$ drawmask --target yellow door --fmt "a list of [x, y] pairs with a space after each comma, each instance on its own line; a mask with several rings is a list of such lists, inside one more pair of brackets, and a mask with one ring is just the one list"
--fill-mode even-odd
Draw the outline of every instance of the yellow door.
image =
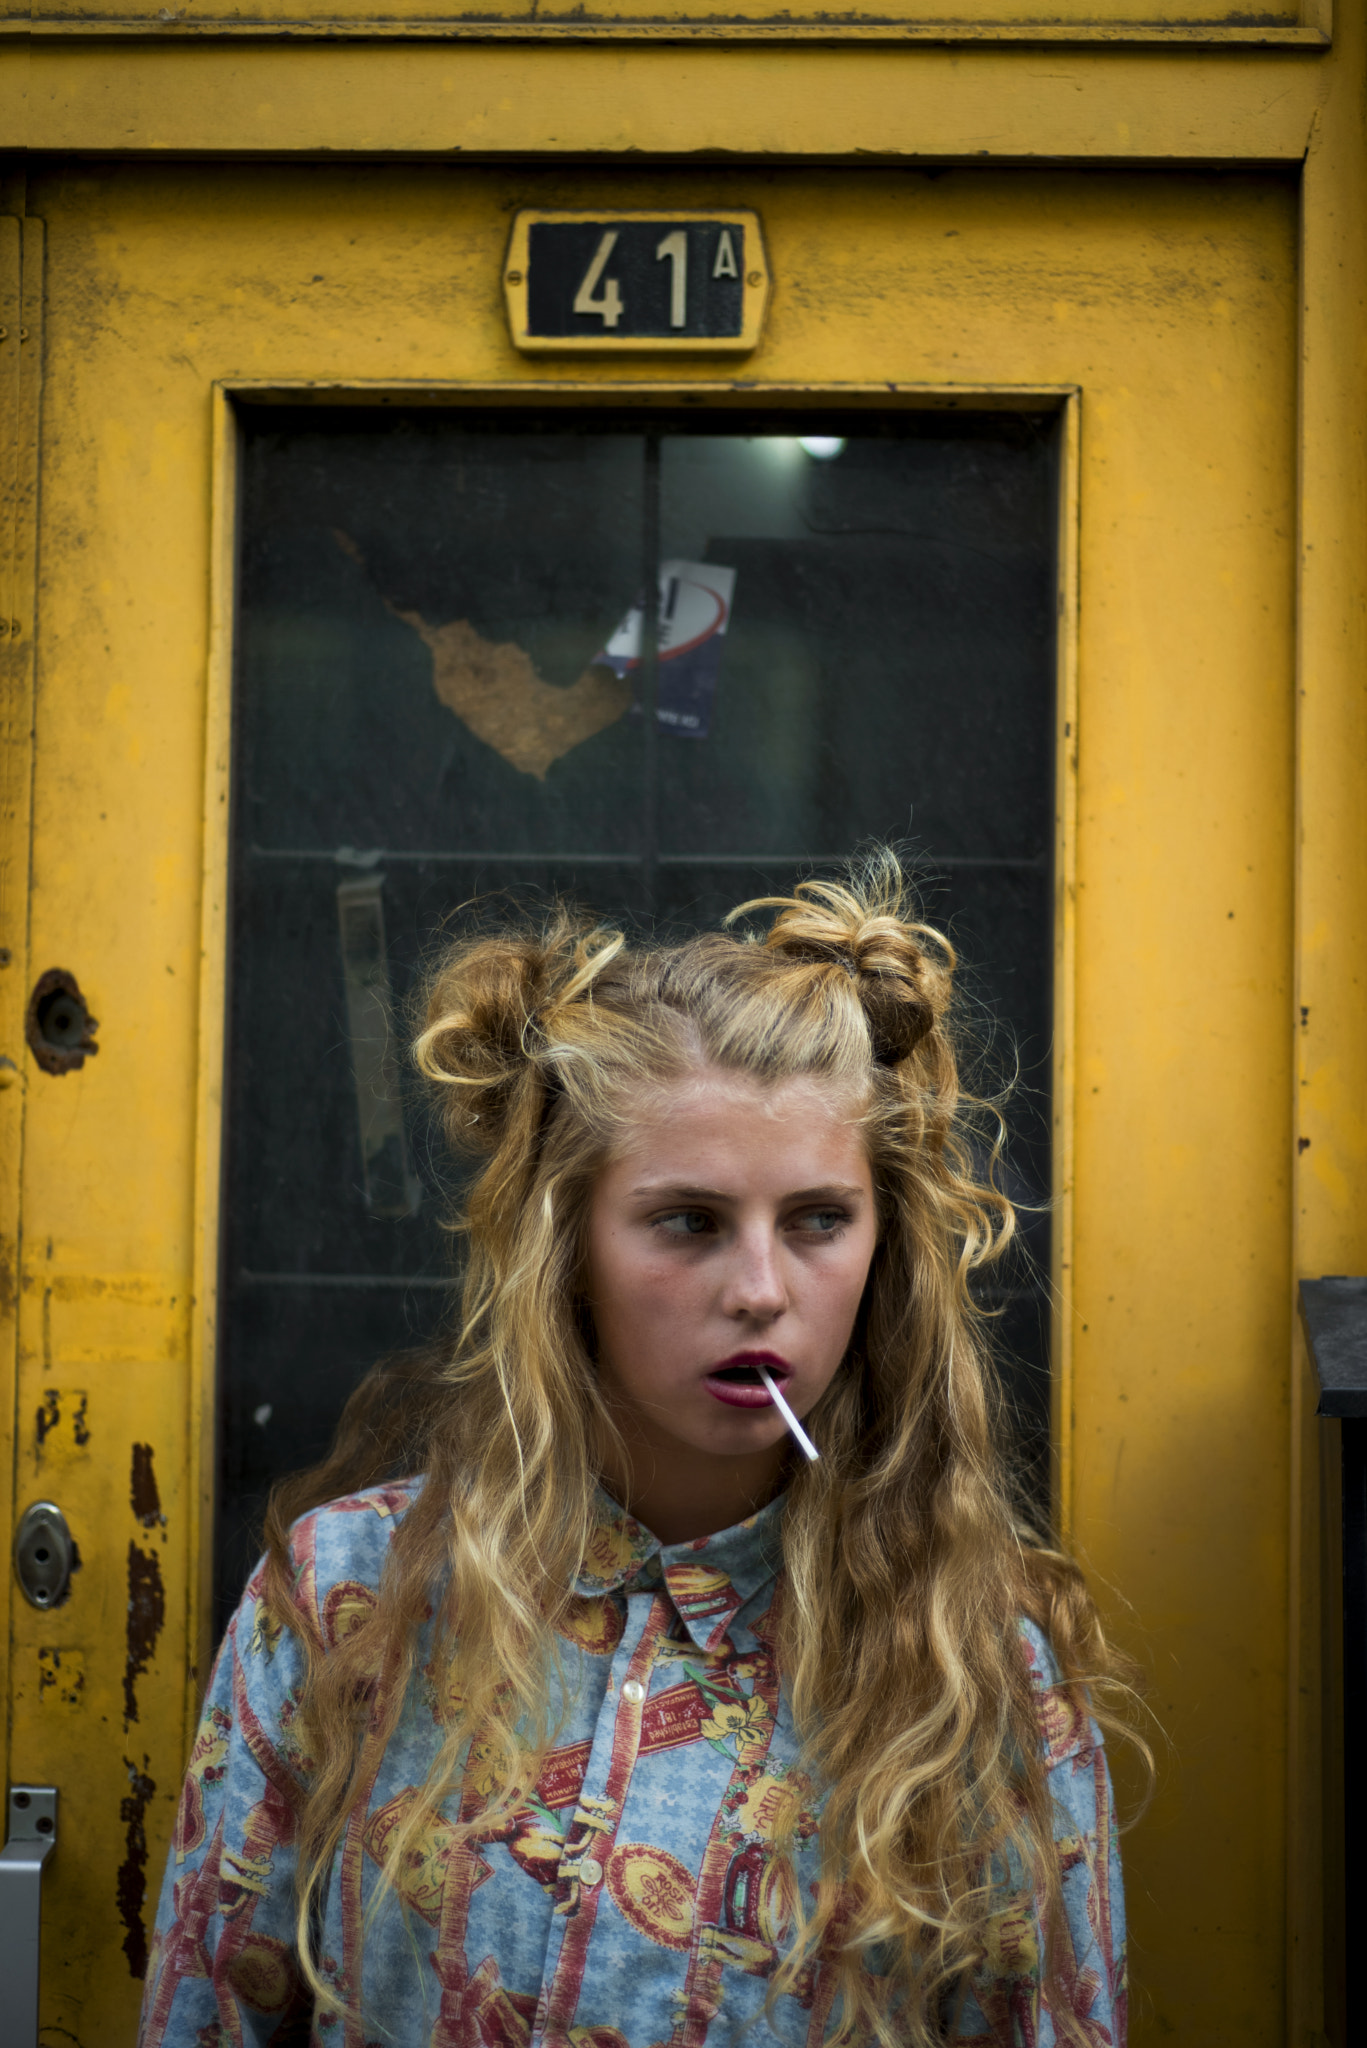
[[[33, 168], [7, 244], [11, 366], [14, 588], [36, 590], [36, 612], [9, 648], [16, 702], [34, 674], [31, 886], [23, 893], [27, 787], [10, 789], [4, 1105], [21, 1169], [13, 1506], [59, 1504], [80, 1549], [69, 1598], [42, 1611], [11, 1588], [10, 1779], [60, 1787], [60, 1838], [45, 1884], [43, 2042], [127, 2040], [210, 1632], [232, 822], [242, 437], [267, 405], [319, 409], [565, 407], [584, 420], [758, 413], [785, 423], [956, 411], [1052, 421], [1057, 619], [1048, 745], [1055, 775], [1049, 951], [1053, 1028], [1053, 1432], [1056, 1511], [1145, 1665], [1175, 1754], [1128, 1853], [1138, 2040], [1278, 2042], [1284, 2035], [1291, 1364], [1297, 311], [1297, 191], [1280, 173], [543, 169], [161, 165]], [[760, 344], [746, 359], [525, 356], [510, 342], [502, 283], [511, 215], [520, 207], [757, 212], [773, 287]], [[38, 977], [59, 968], [76, 982], [99, 1050], [69, 1072], [44, 1071], [22, 1032]]]

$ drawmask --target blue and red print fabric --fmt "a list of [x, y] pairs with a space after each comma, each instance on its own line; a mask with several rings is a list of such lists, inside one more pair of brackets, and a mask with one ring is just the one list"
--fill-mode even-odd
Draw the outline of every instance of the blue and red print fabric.
[[[817, 1879], [821, 1797], [799, 1767], [799, 1745], [775, 1668], [772, 1624], [781, 1587], [781, 1500], [744, 1523], [697, 1542], [666, 1547], [605, 1498], [550, 1685], [561, 1732], [527, 1806], [468, 1846], [452, 1846], [453, 1819], [475, 1817], [494, 1787], [497, 1759], [474, 1743], [461, 1787], [423, 1833], [392, 1898], [367, 1922], [387, 1841], [424, 1784], [450, 1703], [448, 1677], [427, 1666], [353, 1816], [332, 1871], [321, 1918], [323, 1969], [360, 2019], [314, 2012], [295, 1964], [295, 1800], [310, 1767], [296, 1721], [303, 1662], [296, 1639], [266, 1612], [256, 1575], [226, 1633], [185, 1780], [157, 1918], [140, 2035], [141, 2048], [305, 2048], [716, 2048], [741, 2034], [819, 2048], [839, 2027], [830, 1973], [814, 1965], [764, 2018], [765, 1992], [793, 1923], [794, 1887]], [[1023, 1623], [1022, 1652], [1032, 1666], [1053, 1800], [1068, 1932], [1057, 1985], [1087, 2043], [1116, 2048], [1126, 2040], [1124, 1913], [1109, 1780], [1099, 1733], [1054, 1686], [1058, 1673], [1044, 1638]], [[417, 1483], [368, 1491], [310, 1514], [294, 1530], [297, 1604], [333, 1642], [374, 1602], [388, 1543]], [[1039, 1914], [1020, 1910], [994, 1922], [988, 1959], [945, 2023], [952, 2048], [1052, 2048], [1058, 2035], [1041, 1982]]]

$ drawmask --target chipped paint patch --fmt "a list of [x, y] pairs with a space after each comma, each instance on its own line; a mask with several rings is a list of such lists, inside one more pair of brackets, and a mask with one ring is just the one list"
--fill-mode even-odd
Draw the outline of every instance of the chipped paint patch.
[[125, 1830], [125, 1856], [117, 1875], [117, 1903], [125, 1933], [122, 1945], [129, 1964], [130, 1975], [136, 1980], [145, 1979], [148, 1962], [148, 1941], [143, 1912], [147, 1889], [146, 1880], [147, 1847], [145, 1821], [147, 1808], [156, 1791], [156, 1784], [147, 1774], [149, 1759], [145, 1754], [141, 1772], [125, 1757], [131, 1793], [121, 1801], [120, 1818]]
[[53, 1647], [38, 1649], [38, 1693], [40, 1704], [65, 1706], [71, 1710], [84, 1705], [86, 1678], [84, 1653], [76, 1650]]
[[56, 1428], [61, 1419], [60, 1398], [59, 1390], [52, 1388], [44, 1390], [43, 1400], [36, 1413], [36, 1437], [37, 1447], [41, 1450], [50, 1431]]
[[43, 1389], [41, 1402], [35, 1413], [34, 1456], [35, 1470], [47, 1468], [69, 1461], [75, 1452], [85, 1450], [91, 1442], [88, 1393], [84, 1389], [48, 1387]]
[[130, 1541], [128, 1552], [128, 1596], [124, 1682], [124, 1709], [125, 1729], [139, 1718], [136, 1694], [136, 1681], [147, 1670], [165, 1620], [165, 1595], [159, 1562], [155, 1554], [144, 1551]]

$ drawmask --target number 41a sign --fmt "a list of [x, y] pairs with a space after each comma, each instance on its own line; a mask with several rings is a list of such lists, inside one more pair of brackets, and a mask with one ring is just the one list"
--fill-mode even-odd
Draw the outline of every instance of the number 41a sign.
[[519, 349], [536, 352], [595, 351], [749, 351], [757, 345], [770, 285], [758, 217], [753, 212], [594, 214], [523, 211], [515, 220], [503, 277], [513, 341]]

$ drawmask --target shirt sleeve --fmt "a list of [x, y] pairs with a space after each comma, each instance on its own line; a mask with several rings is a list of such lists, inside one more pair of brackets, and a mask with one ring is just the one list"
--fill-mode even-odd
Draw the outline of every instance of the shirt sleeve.
[[[1075, 2038], [1093, 2048], [1124, 2048], [1127, 2041], [1126, 1933], [1122, 1880], [1111, 1783], [1101, 1731], [1060, 1685], [1060, 1671], [1048, 1641], [1031, 1623], [1021, 1625], [1038, 1704], [1043, 1754], [1052, 1803], [1055, 1853], [1061, 1882], [1063, 1913], [1053, 1956], [1052, 1985], [1044, 1985], [1041, 1903], [1005, 1913], [991, 1924], [988, 1956], [964, 1997], [947, 2037], [953, 2048], [1060, 2048]], [[1073, 2026], [1059, 2027], [1060, 2007]]]
[[181, 1795], [154, 1929], [138, 2048], [254, 2048], [307, 2041], [312, 2005], [298, 1972], [294, 1934], [295, 1816], [304, 1761], [289, 1733], [305, 1663], [297, 1639], [274, 1620], [260, 1599], [260, 1573], [250, 1583], [216, 1660]]

